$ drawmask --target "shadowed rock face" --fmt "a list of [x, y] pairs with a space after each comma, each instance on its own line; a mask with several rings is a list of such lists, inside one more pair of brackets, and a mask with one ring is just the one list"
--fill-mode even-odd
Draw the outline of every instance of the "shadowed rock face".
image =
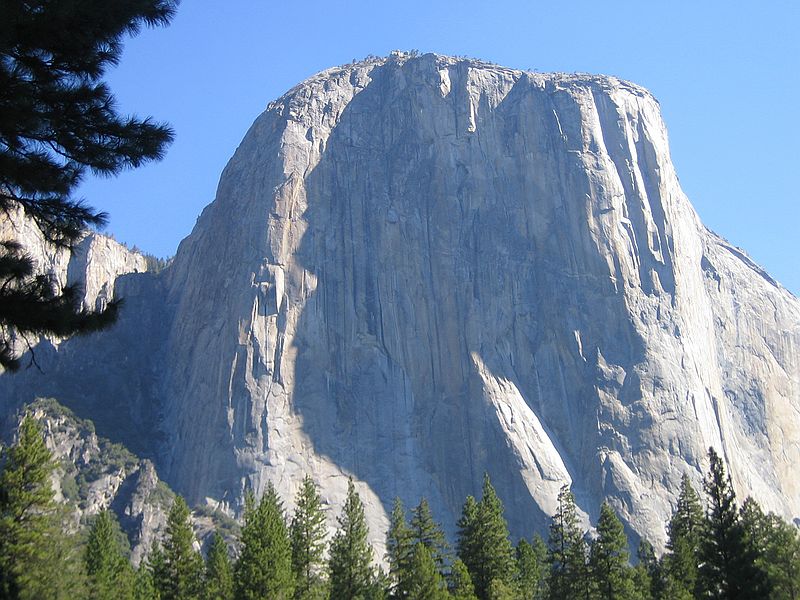
[[[116, 290], [131, 301], [115, 331], [63, 344], [49, 356], [56, 395], [79, 411], [117, 412], [95, 420], [100, 432], [148, 447], [165, 479], [195, 502], [209, 495], [237, 506], [245, 484], [262, 490], [269, 479], [289, 501], [305, 473], [312, 474], [330, 504], [342, 503], [348, 475], [358, 482], [376, 542], [381, 536], [394, 495], [414, 505], [423, 494], [448, 528], [452, 528], [466, 494], [477, 494], [484, 471], [490, 472], [516, 536], [543, 529], [561, 485], [571, 482], [582, 508], [591, 515], [607, 497], [633, 533], [645, 534], [659, 547], [683, 472], [699, 484], [707, 448], [713, 445], [727, 458], [738, 491], [791, 518], [800, 512], [800, 489], [791, 469], [800, 459], [800, 303], [739, 251], [704, 228], [678, 185], [657, 103], [643, 88], [609, 77], [535, 74], [433, 55], [412, 58], [398, 55], [323, 72], [290, 91], [257, 119], [222, 175], [216, 200], [206, 208], [169, 269], [159, 275], [126, 276]], [[0, 380], [20, 400], [46, 386], [37, 374]], [[78, 365], [87, 373], [80, 382], [66, 375]]]

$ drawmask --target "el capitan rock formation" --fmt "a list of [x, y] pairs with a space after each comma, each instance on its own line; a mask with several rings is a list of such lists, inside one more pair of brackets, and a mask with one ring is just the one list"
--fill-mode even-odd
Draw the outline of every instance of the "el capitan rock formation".
[[165, 272], [124, 275], [114, 291], [126, 299], [126, 310], [113, 331], [48, 346], [40, 352], [45, 372], [0, 377], [2, 410], [40, 395], [54, 396], [97, 424], [99, 432], [154, 460], [162, 477], [195, 504], [209, 497], [238, 508], [245, 484], [262, 491], [268, 479], [290, 501], [304, 474], [312, 474], [328, 503], [340, 504], [350, 475], [362, 492], [375, 541], [382, 537], [387, 508], [396, 494], [411, 504], [426, 495], [437, 517], [452, 529], [466, 494], [478, 493], [484, 470], [492, 476], [515, 536], [543, 530], [561, 485], [572, 482], [580, 507], [592, 514], [607, 496], [631, 531], [646, 535], [659, 547], [683, 472], [699, 483], [709, 445], [727, 459], [737, 491], [790, 518], [800, 514], [800, 483], [792, 470], [800, 461], [800, 303], [741, 252], [705, 228], [677, 183], [658, 104], [646, 90], [613, 77], [530, 73], [452, 57], [395, 55], [324, 71], [286, 93], [258, 117], [223, 173], [217, 193]]

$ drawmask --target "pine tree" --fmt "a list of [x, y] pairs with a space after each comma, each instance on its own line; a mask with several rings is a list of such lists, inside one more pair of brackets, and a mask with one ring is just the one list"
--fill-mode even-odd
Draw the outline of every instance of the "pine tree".
[[769, 596], [768, 582], [764, 573], [756, 564], [756, 554], [747, 542], [745, 532], [740, 521], [733, 489], [722, 462], [714, 450], [709, 448], [710, 471], [703, 484], [707, 500], [706, 525], [701, 534], [700, 553], [700, 578], [704, 596], [712, 599], [742, 600], [756, 598], [765, 598]]
[[96, 517], [89, 534], [85, 552], [85, 563], [89, 589], [89, 597], [98, 600], [111, 600], [132, 598], [134, 583], [134, 572], [124, 548], [120, 547], [119, 541], [119, 527], [111, 512], [103, 509]]
[[547, 547], [541, 537], [536, 533], [532, 544], [523, 539], [519, 541], [516, 550], [517, 572], [516, 584], [522, 600], [537, 600], [544, 597], [546, 574]]
[[767, 573], [771, 588], [771, 598], [775, 600], [800, 600], [800, 540], [797, 527], [771, 513], [765, 517], [769, 525], [766, 547], [763, 556], [763, 566]]
[[[387, 573], [379, 566], [373, 575], [372, 580], [364, 597], [364, 600], [387, 600], [392, 597], [390, 591], [391, 587], [391, 582]], [[330, 600], [331, 596], [327, 595], [320, 599], [323, 600]]]
[[468, 495], [462, 508], [462, 513], [457, 523], [458, 528], [456, 549], [458, 558], [469, 569], [469, 565], [476, 564], [479, 560], [478, 518], [479, 508], [478, 503], [473, 496]]
[[216, 530], [211, 542], [206, 559], [203, 595], [203, 600], [233, 600], [233, 580], [232, 569], [227, 545], [220, 533]]
[[699, 498], [686, 474], [684, 474], [681, 481], [680, 490], [675, 510], [668, 525], [667, 553], [664, 559], [666, 578], [665, 586], [669, 596], [678, 600], [693, 598], [697, 591], [700, 544], [700, 535], [703, 525], [703, 510]]
[[411, 566], [414, 549], [412, 538], [412, 532], [407, 522], [404, 507], [400, 498], [395, 498], [390, 518], [390, 523], [386, 538], [387, 558], [389, 568], [390, 586], [393, 598], [407, 598], [409, 593]]
[[478, 599], [485, 600], [488, 596], [489, 586], [494, 579], [510, 584], [513, 577], [515, 565], [514, 555], [506, 522], [503, 516], [503, 506], [494, 489], [487, 474], [484, 478], [482, 501], [476, 504], [472, 497], [468, 497], [459, 523], [459, 537], [458, 541], [459, 557], [468, 568]]
[[637, 600], [651, 600], [660, 596], [661, 582], [662, 577], [659, 562], [657, 558], [653, 547], [647, 539], [641, 539], [637, 551], [638, 564], [633, 568], [634, 596]]
[[442, 570], [447, 561], [447, 542], [443, 531], [439, 524], [434, 521], [428, 501], [423, 497], [417, 506], [413, 509], [410, 522], [410, 526], [413, 543], [421, 543], [427, 548], [431, 555], [439, 570]]
[[242, 548], [235, 569], [235, 597], [239, 600], [287, 600], [293, 596], [294, 590], [291, 556], [291, 543], [285, 521], [282, 504], [271, 482], [257, 507], [251, 491], [247, 493], [243, 525], [241, 533]]
[[448, 587], [453, 600], [477, 600], [471, 578], [468, 569], [461, 559], [456, 559], [451, 566], [450, 573], [448, 579]]
[[[119, 62], [123, 36], [136, 33], [142, 26], [167, 25], [175, 12], [177, 0], [117, 0], [112, 3], [99, 0], [5, 1], [2, 5], [2, 35], [0, 41], [0, 215], [9, 214], [17, 205], [36, 221], [49, 241], [65, 247], [74, 243], [87, 226], [101, 226], [107, 219], [71, 196], [87, 170], [109, 176], [152, 160], [160, 159], [173, 134], [166, 126], [116, 114], [114, 98], [102, 80], [108, 67]], [[113, 322], [118, 304], [112, 304], [102, 313], [81, 312], [76, 287], [59, 290], [44, 276], [34, 277], [34, 265], [13, 240], [0, 240], [0, 367], [14, 369], [20, 365], [13, 344], [14, 338], [41, 334], [66, 335], [94, 330]]]
[[564, 485], [560, 490], [557, 509], [552, 519], [548, 544], [548, 560], [550, 567], [550, 575], [548, 581], [548, 597], [554, 600], [568, 599], [582, 599], [587, 597], [589, 592], [586, 558], [586, 545], [582, 532], [579, 527], [574, 497], [568, 486]]
[[592, 544], [589, 560], [591, 583], [594, 597], [606, 600], [634, 600], [634, 591], [632, 573], [628, 563], [627, 541], [622, 524], [614, 511], [608, 503], [604, 502], [601, 506], [600, 515], [597, 525], [597, 537]]
[[321, 576], [327, 531], [320, 497], [311, 477], [305, 476], [296, 500], [296, 508], [290, 528], [290, 535], [292, 551], [292, 567], [296, 583], [295, 598], [299, 599], [312, 598], [319, 595], [315, 588], [321, 588], [323, 584]]
[[427, 545], [421, 542], [416, 542], [414, 546], [414, 553], [412, 557], [409, 582], [409, 592], [407, 597], [411, 600], [446, 600], [449, 596], [446, 585], [433, 556]]
[[140, 568], [139, 576], [141, 576], [137, 582], [137, 587], [141, 587], [141, 593], [146, 593], [145, 584], [152, 583], [153, 597], [160, 600], [162, 591], [170, 586], [170, 574], [167, 565], [164, 551], [157, 540], [152, 546], [148, 554], [144, 571]]
[[771, 532], [770, 524], [767, 518], [760, 506], [752, 497], [747, 497], [743, 503], [739, 512], [740, 521], [744, 534], [746, 542], [757, 555], [759, 562], [763, 561], [764, 556]]
[[133, 596], [133, 600], [159, 600], [155, 584], [151, 560], [152, 552], [147, 559], [142, 561], [135, 573]]
[[487, 589], [486, 600], [517, 600], [519, 596], [519, 593], [515, 586], [507, 583], [499, 579], [493, 579]]
[[772, 513], [766, 515], [754, 499], [747, 497], [740, 510], [740, 517], [747, 547], [756, 556], [755, 563], [766, 575], [770, 586], [772, 599], [796, 599], [800, 594], [800, 540], [796, 526], [790, 525]]
[[346, 598], [354, 600], [362, 600], [369, 594], [373, 584], [372, 549], [368, 542], [368, 530], [363, 505], [351, 479], [348, 484], [348, 492], [342, 514], [338, 517], [338, 528], [331, 543], [329, 563], [331, 598]]
[[157, 587], [161, 600], [199, 600], [201, 592], [201, 586], [203, 574], [203, 565], [202, 556], [193, 548], [194, 536], [190, 520], [190, 512], [182, 496], [176, 496], [167, 518], [166, 533], [163, 549], [164, 569], [157, 580]]
[[37, 600], [78, 597], [84, 593], [79, 559], [60, 527], [60, 512], [55, 503], [50, 481], [54, 466], [51, 453], [46, 447], [36, 421], [27, 415], [21, 422], [16, 443], [5, 451], [0, 462], [3, 466], [0, 476], [0, 598], [13, 598]]

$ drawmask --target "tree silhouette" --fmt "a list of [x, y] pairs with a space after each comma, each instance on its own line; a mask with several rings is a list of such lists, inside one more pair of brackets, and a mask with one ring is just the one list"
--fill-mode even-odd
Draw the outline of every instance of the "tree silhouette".
[[[175, 12], [178, 0], [3, 0], [0, 33], [0, 217], [9, 217], [18, 207], [38, 225], [47, 240], [59, 247], [72, 247], [87, 227], [104, 225], [106, 217], [72, 196], [86, 171], [109, 176], [160, 158], [174, 137], [168, 126], [117, 114], [113, 95], [103, 79], [108, 68], [119, 62], [124, 36], [136, 34], [142, 26], [168, 25]], [[92, 313], [81, 310], [77, 288], [60, 289], [44, 275], [34, 276], [36, 267], [14, 238], [0, 241], [0, 367], [13, 370], [19, 367], [15, 340], [31, 344], [30, 336], [48, 334], [60, 337], [102, 329], [115, 319], [119, 303], [113, 301], [104, 311]]]

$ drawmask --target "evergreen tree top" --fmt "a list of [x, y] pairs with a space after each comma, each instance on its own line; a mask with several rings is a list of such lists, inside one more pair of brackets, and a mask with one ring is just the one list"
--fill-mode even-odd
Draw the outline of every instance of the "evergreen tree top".
[[306, 476], [297, 495], [295, 512], [290, 527], [290, 535], [292, 550], [292, 567], [297, 583], [297, 595], [304, 596], [311, 594], [313, 588], [318, 587], [321, 576], [323, 556], [327, 531], [321, 500], [312, 479]]
[[769, 597], [769, 584], [765, 573], [757, 563], [758, 552], [749, 541], [740, 517], [733, 488], [722, 461], [713, 448], [709, 448], [709, 471], [704, 483], [707, 505], [705, 526], [702, 531], [700, 549], [700, 574], [701, 586], [706, 596], [713, 598], [756, 598]]
[[207, 555], [204, 582], [204, 600], [232, 600], [234, 589], [232, 569], [230, 561], [228, 547], [219, 531], [215, 531]]
[[184, 499], [178, 495], [174, 500], [167, 519], [166, 532], [163, 548], [163, 570], [158, 573], [156, 579], [156, 586], [160, 593], [162, 600], [199, 600], [200, 588], [203, 571], [203, 563], [200, 554], [195, 550], [194, 545], [195, 540], [190, 518], [191, 513]]
[[54, 504], [50, 477], [55, 466], [51, 452], [47, 449], [38, 424], [32, 416], [25, 416], [20, 424], [17, 442], [3, 452], [2, 470], [0, 478], [0, 514], [5, 518], [21, 524], [32, 518], [38, 518], [42, 512], [53, 508]]
[[368, 541], [368, 529], [363, 505], [351, 478], [348, 483], [347, 497], [341, 513], [337, 520], [338, 528], [331, 543], [329, 564], [330, 576], [331, 598], [354, 598], [365, 597], [373, 586], [374, 574], [372, 567], [372, 549]]
[[676, 541], [681, 538], [691, 540], [691, 544], [695, 544], [703, 519], [703, 510], [700, 499], [691, 482], [688, 475], [684, 474], [681, 481], [679, 494], [675, 509], [667, 527], [669, 536], [667, 548], [672, 549]]
[[446, 561], [447, 547], [448, 547], [445, 535], [440, 525], [434, 519], [428, 501], [423, 497], [417, 506], [413, 509], [410, 524], [410, 528], [413, 542], [423, 544], [428, 550], [440, 569]]
[[241, 532], [241, 548], [240, 555], [235, 567], [236, 598], [254, 600], [267, 597], [282, 600], [290, 598], [294, 591], [294, 575], [292, 571], [292, 549], [282, 503], [270, 481], [257, 506], [252, 492], [246, 495], [244, 522]]
[[487, 473], [484, 477], [482, 498], [478, 503], [471, 496], [467, 498], [459, 522], [458, 555], [468, 569], [478, 597], [482, 600], [488, 597], [490, 586], [495, 579], [505, 584], [510, 583], [515, 569], [515, 559], [506, 522], [503, 516], [503, 506], [493, 487]]

